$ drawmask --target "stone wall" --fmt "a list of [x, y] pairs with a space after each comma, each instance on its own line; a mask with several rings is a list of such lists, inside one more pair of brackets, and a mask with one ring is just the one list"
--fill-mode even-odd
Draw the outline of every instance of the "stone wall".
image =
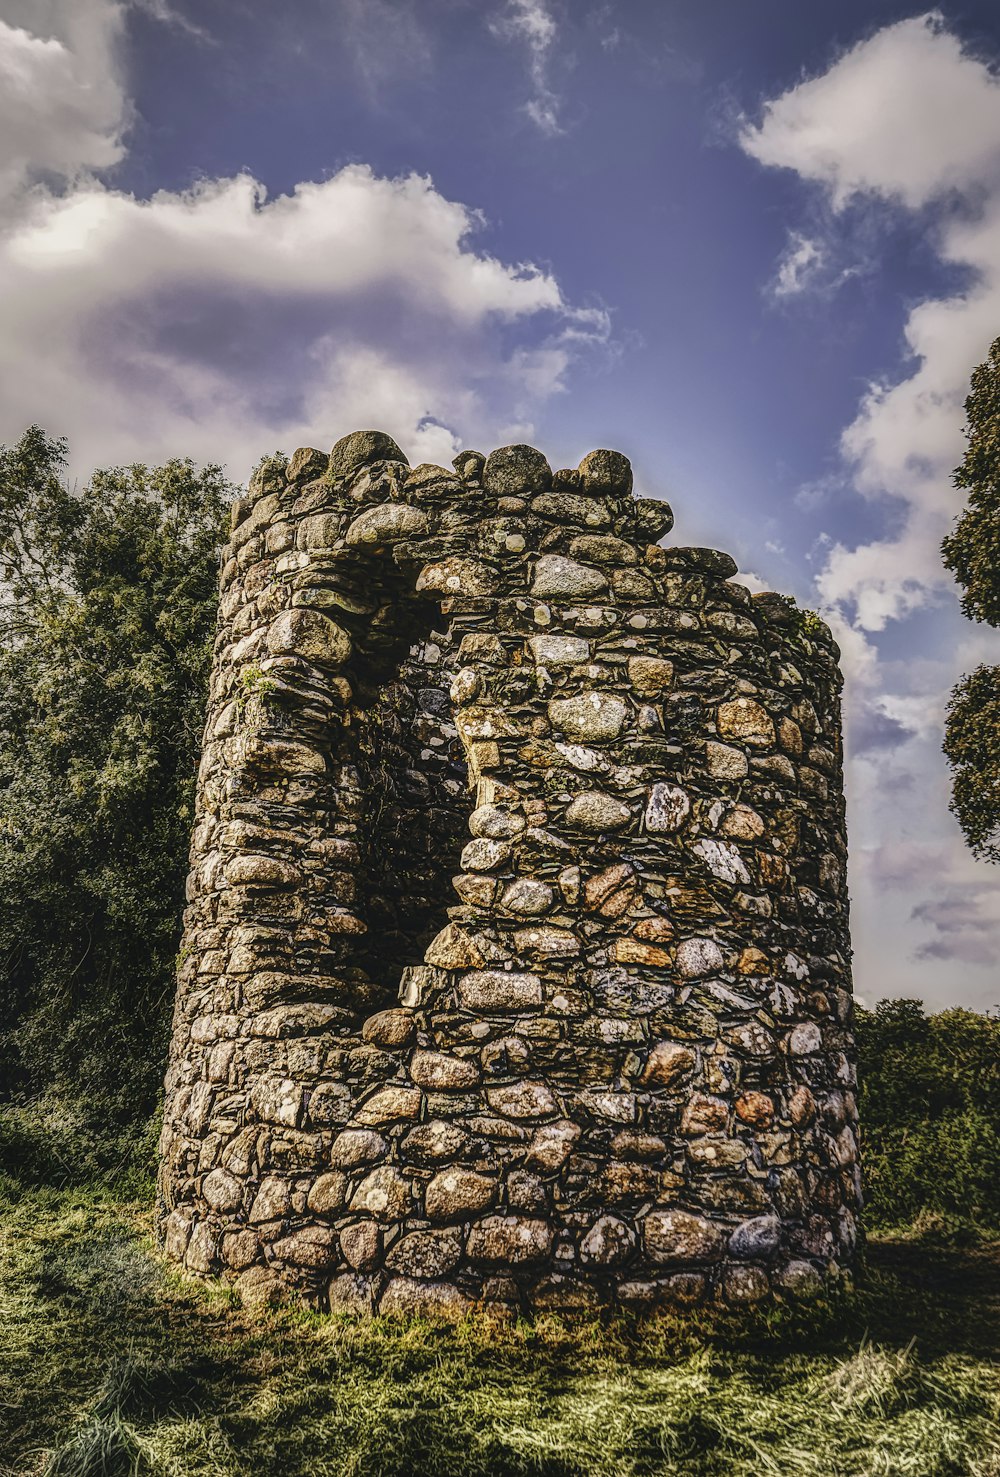
[[522, 445], [412, 469], [388, 436], [364, 431], [338, 442], [330, 456], [308, 449], [264, 464], [233, 511], [206, 728], [162, 1140], [160, 1230], [167, 1253], [198, 1273], [220, 1274], [257, 1299], [291, 1286], [320, 1307], [463, 1310], [478, 1299], [532, 1309], [723, 1299], [738, 1305], [808, 1285], [851, 1262], [858, 1198], [837, 649], [825, 625], [774, 595], [751, 597], [725, 553], [658, 544], [674, 521], [665, 502], [634, 498], [627, 458], [603, 450], [554, 475], [541, 453]]

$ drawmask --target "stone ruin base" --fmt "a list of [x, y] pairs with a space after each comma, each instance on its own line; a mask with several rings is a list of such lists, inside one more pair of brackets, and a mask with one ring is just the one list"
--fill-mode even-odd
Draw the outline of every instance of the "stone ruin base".
[[812, 1287], [852, 1262], [859, 1205], [837, 650], [825, 625], [774, 595], [751, 597], [725, 553], [660, 544], [674, 521], [666, 503], [634, 497], [628, 460], [602, 450], [555, 474], [538, 451], [520, 446], [412, 469], [390, 438], [371, 432], [263, 464], [235, 512], [222, 570], [220, 618], [201, 767], [162, 1142], [159, 1227], [166, 1253], [196, 1273], [223, 1276], [251, 1299], [291, 1290], [319, 1307], [459, 1313], [477, 1305], [566, 1310], [718, 1302], [740, 1306]]

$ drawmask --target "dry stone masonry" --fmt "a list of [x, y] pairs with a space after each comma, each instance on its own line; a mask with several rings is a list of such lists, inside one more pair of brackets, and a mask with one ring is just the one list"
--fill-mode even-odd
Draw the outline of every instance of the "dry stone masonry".
[[659, 544], [674, 521], [665, 502], [634, 497], [628, 459], [604, 449], [555, 474], [539, 451], [520, 445], [414, 469], [387, 435], [359, 431], [324, 454], [307, 448], [263, 463], [233, 510], [202, 764], [162, 1140], [160, 1231], [167, 1253], [197, 1273], [221, 1275], [258, 1301], [292, 1288], [321, 1308], [459, 1313], [480, 1301], [528, 1310], [719, 1301], [739, 1305], [810, 1287], [852, 1261], [858, 1199], [837, 649], [825, 625], [775, 595], [750, 596], [725, 553]]

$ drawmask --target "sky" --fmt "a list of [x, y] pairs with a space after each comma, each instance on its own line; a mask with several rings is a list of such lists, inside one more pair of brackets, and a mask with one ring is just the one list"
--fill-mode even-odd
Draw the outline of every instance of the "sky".
[[993, 0], [927, 9], [882, 0], [321, 0], [0, 0], [0, 441], [13, 442], [31, 422], [68, 439], [74, 478], [99, 466], [180, 456], [220, 463], [240, 482], [264, 452], [332, 442], [359, 426], [388, 430], [416, 462], [528, 440], [560, 467], [603, 445], [631, 456], [639, 491], [673, 503], [676, 541], [729, 549], [752, 589], [775, 588], [824, 613], [843, 650], [855, 985], [860, 998], [920, 997], [930, 1006], [1000, 1007], [1000, 869], [972, 859], [948, 810], [949, 776], [940, 748], [947, 696], [961, 672], [1000, 659], [1000, 633], [963, 621], [938, 545], [962, 506], [949, 476], [962, 454], [967, 380], [1000, 329], [1000, 14]]

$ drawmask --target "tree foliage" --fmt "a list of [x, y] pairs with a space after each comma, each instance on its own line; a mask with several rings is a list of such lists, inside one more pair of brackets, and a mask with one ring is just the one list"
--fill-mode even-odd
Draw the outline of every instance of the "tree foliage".
[[957, 1008], [927, 1017], [917, 1000], [884, 1000], [872, 1011], [858, 1010], [856, 1024], [861, 1085], [859, 1109], [862, 1128], [866, 1218], [873, 1228], [905, 1225], [920, 1218], [942, 1217], [995, 1229], [1000, 1221], [1000, 1019]]
[[66, 447], [34, 426], [12, 448], [0, 448], [0, 1079], [7, 1101], [39, 1097], [85, 1104], [109, 1125], [147, 1116], [156, 1103], [170, 1008], [197, 760], [215, 620], [217, 567], [224, 507], [232, 493], [217, 466], [198, 471], [190, 461], [98, 471], [80, 492], [63, 482]]
[[[967, 492], [967, 507], [941, 545], [944, 562], [962, 587], [961, 607], [968, 618], [1000, 627], [1000, 337], [992, 345], [987, 360], [974, 370], [966, 405], [967, 450], [954, 475], [955, 486]], [[953, 771], [952, 809], [974, 854], [1000, 862], [1000, 666], [982, 666], [959, 682], [953, 692], [947, 714], [944, 749]]]

